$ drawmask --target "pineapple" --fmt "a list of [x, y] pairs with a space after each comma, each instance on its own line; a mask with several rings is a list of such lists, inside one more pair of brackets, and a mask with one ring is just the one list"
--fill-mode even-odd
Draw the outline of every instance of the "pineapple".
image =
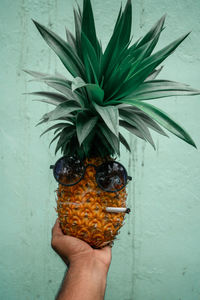
[[[85, 176], [79, 183], [70, 187], [64, 186], [60, 184], [57, 193], [58, 198], [57, 205], [57, 210], [61, 226], [65, 234], [77, 237], [89, 243], [92, 247], [97, 248], [104, 246], [109, 243], [111, 243], [118, 232], [123, 223], [125, 213], [115, 213], [106, 211], [106, 207], [126, 207], [126, 193], [125, 188], [115, 193], [109, 193], [100, 189], [97, 184], [95, 178], [94, 170], [92, 166], [89, 166], [86, 170]], [[103, 163], [106, 160], [99, 157], [93, 157], [95, 158], [86, 159], [85, 163], [91, 163], [97, 166]]]
[[[59, 183], [57, 194], [57, 211], [62, 229], [65, 234], [77, 237], [87, 242], [94, 248], [100, 248], [113, 241], [124, 221], [125, 210], [112, 212], [113, 207], [126, 208], [126, 187], [116, 192], [109, 192], [101, 189], [96, 182], [96, 169], [93, 165], [98, 166], [109, 160], [115, 160], [116, 156], [120, 156], [120, 147], [121, 143], [129, 152], [131, 150], [128, 142], [119, 129], [125, 129], [134, 135], [148, 142], [155, 148], [150, 129], [162, 135], [167, 136], [163, 128], [169, 131], [191, 145], [195, 147], [195, 143], [187, 132], [164, 112], [151, 104], [147, 100], [180, 95], [198, 95], [200, 91], [192, 88], [185, 84], [167, 80], [155, 79], [162, 69], [159, 65], [184, 41], [188, 34], [183, 35], [162, 49], [153, 53], [164, 27], [165, 15], [156, 23], [144, 37], [131, 44], [132, 7], [131, 0], [128, 0], [124, 9], [121, 6], [112, 35], [104, 52], [97, 37], [92, 7], [90, 0], [83, 0], [83, 10], [79, 6], [74, 10], [75, 34], [66, 29], [66, 41], [44, 26], [35, 21], [35, 25], [46, 42], [52, 48], [74, 80], [69, 80], [63, 75], [50, 75], [33, 71], [25, 71], [32, 76], [45, 83], [56, 91], [43, 91], [30, 93], [42, 97], [40, 101], [54, 105], [54, 109], [44, 115], [38, 124], [47, 124], [52, 121], [56, 122], [42, 133], [42, 135], [54, 129], [54, 137], [50, 144], [57, 140], [55, 154], [59, 151], [65, 156], [76, 157], [82, 161], [84, 165], [92, 164], [87, 167], [83, 178], [76, 185], [68, 186]], [[111, 211], [106, 210], [111, 206]]]

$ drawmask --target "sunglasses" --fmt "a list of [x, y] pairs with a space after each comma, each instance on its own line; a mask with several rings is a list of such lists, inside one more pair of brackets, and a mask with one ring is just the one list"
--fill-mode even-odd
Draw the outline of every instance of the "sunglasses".
[[53, 169], [53, 174], [57, 182], [58, 182], [62, 185], [67, 186], [71, 186], [75, 185], [81, 181], [84, 177], [87, 167], [92, 166], [96, 172], [95, 177], [97, 185], [103, 190], [107, 192], [117, 192], [123, 189], [132, 178], [126, 174], [127, 172], [124, 166], [118, 162], [110, 160], [105, 162], [98, 166], [91, 164], [84, 165], [84, 164], [81, 160], [71, 156], [63, 156], [53, 165], [50, 166], [50, 169]]

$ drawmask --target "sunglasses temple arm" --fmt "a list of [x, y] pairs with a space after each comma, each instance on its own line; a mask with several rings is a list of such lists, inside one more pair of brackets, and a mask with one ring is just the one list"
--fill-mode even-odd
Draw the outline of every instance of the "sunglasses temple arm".
[[53, 169], [54, 167], [54, 165], [50, 165], [50, 169]]
[[132, 179], [132, 177], [131, 176], [127, 176], [128, 181], [131, 181]]

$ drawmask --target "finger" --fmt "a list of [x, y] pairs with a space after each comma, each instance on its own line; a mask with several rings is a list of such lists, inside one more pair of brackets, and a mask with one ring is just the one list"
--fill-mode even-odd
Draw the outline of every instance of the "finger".
[[56, 236], [54, 235], [59, 236], [63, 236], [64, 235], [61, 229], [60, 224], [58, 219], [56, 219], [56, 221], [52, 229], [52, 237]]
[[60, 254], [60, 245], [62, 242], [63, 236], [64, 236], [61, 229], [60, 224], [58, 219], [56, 219], [56, 221], [52, 229], [52, 233], [51, 244], [52, 248], [59, 254]]

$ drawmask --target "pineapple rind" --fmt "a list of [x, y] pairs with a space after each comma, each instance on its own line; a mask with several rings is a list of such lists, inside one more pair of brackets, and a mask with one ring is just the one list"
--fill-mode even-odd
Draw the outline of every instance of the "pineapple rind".
[[[65, 234], [81, 239], [88, 243], [95, 248], [100, 248], [112, 242], [122, 226], [124, 221], [125, 213], [109, 213], [105, 211], [106, 207], [126, 207], [126, 202], [127, 194], [125, 188], [120, 191], [115, 193], [105, 192], [98, 187], [95, 178], [95, 169], [90, 165], [86, 170], [84, 178], [76, 185], [67, 187], [68, 186], [59, 185], [57, 193], [58, 200], [57, 201], [57, 211], [61, 226], [62, 229]], [[90, 163], [97, 165], [101, 164], [104, 161], [100, 158], [93, 158], [85, 160], [85, 164]]]

